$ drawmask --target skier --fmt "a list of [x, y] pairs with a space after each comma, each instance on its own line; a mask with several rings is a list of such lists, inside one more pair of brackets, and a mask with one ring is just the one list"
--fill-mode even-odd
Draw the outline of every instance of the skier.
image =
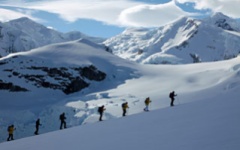
[[149, 97], [148, 96], [145, 100], [145, 104], [146, 108], [145, 106], [144, 111], [149, 111], [149, 107], [148, 109], [150, 102], [151, 104], [151, 101]]
[[36, 122], [36, 129], [34, 133], [36, 135], [38, 135], [39, 127], [40, 125], [41, 127], [41, 125], [39, 117]]
[[102, 106], [98, 108], [98, 111], [100, 115], [99, 120], [100, 121], [102, 121], [103, 112], [107, 109], [104, 108], [104, 105], [102, 105]]
[[60, 116], [61, 117], [59, 117], [61, 122], [60, 129], [61, 131], [62, 127], [63, 125], [65, 129], [66, 127], [66, 123], [65, 119], [66, 119], [64, 111]]
[[174, 106], [174, 103], [173, 105], [175, 98], [176, 95], [177, 97], [177, 94], [175, 94], [175, 91], [171, 91], [173, 92], [170, 92], [169, 96], [171, 99], [171, 101], [170, 106]]
[[122, 104], [123, 114], [123, 116], [126, 116], [127, 109], [130, 108], [128, 106], [128, 102], [126, 102]]
[[13, 135], [14, 130], [16, 130], [16, 128], [14, 128], [14, 125], [10, 125], [9, 127], [8, 125], [8, 130], [9, 136], [7, 140], [7, 141], [14, 140]]

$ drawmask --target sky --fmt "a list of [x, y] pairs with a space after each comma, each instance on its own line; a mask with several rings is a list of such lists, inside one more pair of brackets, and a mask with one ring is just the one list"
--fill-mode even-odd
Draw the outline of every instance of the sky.
[[79, 31], [88, 35], [108, 38], [117, 35], [127, 28], [134, 27], [158, 27], [172, 22], [184, 16], [197, 17], [204, 17], [210, 15], [215, 12], [221, 12], [233, 18], [240, 18], [240, 10], [238, 7], [240, 4], [240, 0], [211, 0], [213, 1], [205, 0], [50, 0], [0, 0], [0, 21], [4, 22], [21, 17], [27, 17], [37, 22], [61, 32]]

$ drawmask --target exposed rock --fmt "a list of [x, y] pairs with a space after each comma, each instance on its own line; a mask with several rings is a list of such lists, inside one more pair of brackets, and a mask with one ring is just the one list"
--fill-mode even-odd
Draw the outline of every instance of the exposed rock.
[[217, 20], [215, 24], [219, 27], [223, 29], [231, 31], [236, 31], [227, 23], [226, 19], [220, 19], [218, 20]]
[[62, 91], [66, 94], [68, 94], [72, 93], [77, 92], [89, 86], [90, 85], [83, 80], [78, 77], [76, 79], [72, 80], [70, 84], [68, 85], [67, 86], [65, 90]]
[[[7, 76], [12, 78], [12, 75], [21, 79], [25, 80], [26, 83], [30, 83], [35, 86], [39, 88], [42, 87], [42, 88], [46, 88], [63, 91], [65, 94], [69, 94], [80, 91], [90, 85], [87, 81], [91, 80], [96, 81], [101, 81], [105, 79], [106, 78], [106, 74], [105, 73], [98, 70], [95, 66], [91, 65], [92, 66], [82, 67], [77, 67], [69, 68], [63, 67], [55, 68], [31, 66], [32, 67], [23, 67], [21, 68], [22, 72], [28, 72], [28, 74], [24, 74], [19, 72], [18, 71], [11, 68], [8, 68], [3, 71], [11, 73]], [[29, 91], [26, 89], [22, 88], [18, 86], [15, 86], [11, 83], [2, 83], [0, 86], [3, 87], [0, 89], [7, 89], [11, 91]], [[36, 70], [41, 71], [37, 74], [29, 74], [29, 72], [36, 72], [34, 71], [26, 71], [29, 70]]]
[[106, 75], [106, 74], [98, 70], [97, 69], [95, 66], [91, 65], [92, 66], [82, 68], [80, 73], [81, 75], [81, 76], [85, 77], [90, 80], [100, 81], [104, 79], [105, 79]]
[[10, 83], [4, 83], [1, 79], [0, 82], [0, 89], [3, 90], [8, 90], [12, 92], [24, 92], [28, 91], [28, 90], [22, 87], [15, 85], [14, 84], [9, 82]]

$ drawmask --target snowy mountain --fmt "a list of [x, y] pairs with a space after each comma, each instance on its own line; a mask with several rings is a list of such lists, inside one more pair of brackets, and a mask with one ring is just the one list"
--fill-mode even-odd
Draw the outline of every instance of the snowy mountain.
[[8, 54], [17, 52], [26, 51], [43, 46], [54, 43], [58, 43], [63, 42], [76, 40], [81, 38], [85, 38], [99, 43], [103, 41], [103, 39], [94, 37], [90, 37], [79, 32], [77, 32], [61, 33], [52, 29], [50, 29], [29, 19], [25, 17], [21, 18], [7, 22], [3, 23], [0, 22], [0, 56], [2, 57], [8, 55]]
[[[7, 126], [13, 124], [16, 126], [15, 139], [32, 136], [35, 128], [35, 120], [40, 117], [42, 125], [40, 130], [40, 134], [52, 131], [59, 130], [59, 114], [65, 111], [67, 119], [67, 126], [70, 127], [98, 122], [98, 115], [97, 110], [98, 106], [105, 105], [106, 109], [103, 118], [105, 120], [114, 120], [122, 116], [121, 104], [127, 101], [130, 108], [127, 115], [139, 114], [143, 111], [145, 98], [149, 96], [152, 101], [151, 110], [164, 109], [169, 107], [169, 99], [168, 95], [170, 91], [175, 90], [179, 97], [175, 102], [176, 105], [180, 104], [186, 106], [199, 101], [199, 106], [198, 111], [205, 107], [210, 109], [203, 113], [215, 110], [208, 107], [221, 103], [220, 107], [235, 106], [235, 101], [239, 96], [240, 84], [240, 56], [234, 59], [209, 63], [203, 63], [184, 65], [142, 65], [122, 59], [106, 51], [105, 47], [84, 39], [81, 40], [50, 45], [26, 52], [12, 54], [0, 59], [1, 87], [0, 93], [1, 97], [0, 102], [0, 120], [1, 124], [0, 133], [0, 142], [6, 141], [7, 135]], [[190, 108], [185, 110], [181, 110], [183, 114], [195, 114]], [[228, 109], [230, 110], [237, 114], [239, 109]], [[134, 123], [130, 129], [137, 127]], [[234, 104], [230, 103], [233, 99]], [[167, 111], [176, 109], [172, 108]], [[212, 105], [208, 105], [211, 101]], [[191, 121], [191, 117], [187, 120]], [[236, 131], [236, 136], [239, 135]], [[237, 140], [234, 135], [234, 140]]]
[[[0, 62], [2, 74], [1, 79], [1, 83], [0, 90], [6, 90], [12, 92], [26, 92], [30, 91], [33, 92], [39, 88], [45, 88], [49, 90], [59, 90], [65, 94], [71, 94], [75, 92], [78, 92], [90, 85], [86, 82], [95, 81], [100, 81], [104, 80], [109, 72], [111, 72], [115, 79], [118, 75], [114, 75], [114, 71], [112, 71], [112, 68], [118, 68], [113, 65], [118, 63], [111, 64], [112, 58], [114, 61], [123, 60], [112, 54], [107, 51], [106, 47], [84, 39], [81, 39], [76, 41], [50, 45], [40, 48], [32, 50], [28, 52], [21, 52], [12, 54], [2, 58]], [[108, 68], [103, 65], [107, 64]], [[109, 60], [105, 60], [108, 58]]]
[[235, 20], [228, 17], [220, 13], [217, 13], [209, 18], [202, 20], [193, 19], [184, 17], [177, 21], [171, 24], [157, 28], [148, 29], [142, 28], [131, 28], [126, 30], [122, 33], [103, 42], [112, 49], [114, 54], [126, 59], [140, 63], [145, 64], [180, 64], [200, 62], [207, 62], [223, 60], [233, 58], [239, 54], [240, 50], [239, 39], [240, 41], [240, 23]]
[[[52, 123], [53, 117], [58, 116], [59, 111], [70, 110], [72, 114], [74, 109], [66, 108], [64, 105], [67, 99], [75, 99], [74, 96], [79, 95], [84, 95], [90, 92], [96, 92], [100, 89], [102, 90], [116, 87], [127, 79], [133, 77], [134, 69], [127, 67], [132, 64], [108, 52], [105, 46], [94, 43], [85, 39], [75, 41], [50, 45], [26, 52], [14, 53], [0, 59], [0, 92], [1, 96], [0, 105], [0, 112], [1, 126], [7, 127], [8, 123], [16, 123], [18, 129], [31, 128], [34, 119], [39, 116], [44, 117], [45, 121], [50, 125], [44, 132], [48, 132], [56, 129], [57, 124]], [[0, 141], [5, 141], [5, 137], [4, 130], [0, 130]], [[31, 131], [21, 133], [20, 137], [32, 135]], [[80, 122], [76, 121], [73, 125], [79, 124]]]

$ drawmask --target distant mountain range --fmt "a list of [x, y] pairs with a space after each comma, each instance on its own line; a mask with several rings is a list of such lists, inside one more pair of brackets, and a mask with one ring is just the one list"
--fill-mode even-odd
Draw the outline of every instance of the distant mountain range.
[[27, 18], [21, 18], [4, 23], [0, 23], [0, 57], [3, 57], [11, 53], [26, 51], [50, 44], [76, 40], [83, 38], [98, 43], [102, 43], [108, 47], [109, 51], [113, 51], [113, 54], [129, 60], [144, 64], [179, 64], [216, 61], [228, 59], [236, 57], [240, 51], [240, 23], [236, 20], [229, 17], [221, 13], [216, 13], [210, 17], [203, 19], [182, 18], [175, 22], [158, 28], [128, 28], [122, 33], [114, 37], [107, 39], [87, 36], [78, 31], [66, 33], [61, 33], [55, 30], [50, 29]]
[[131, 28], [126, 30], [122, 33], [103, 42], [112, 49], [114, 54], [126, 59], [140, 63], [147, 64], [177, 64], [182, 63], [205, 62], [215, 61], [228, 59], [236, 57], [240, 52], [240, 23], [235, 20], [228, 17], [221, 13], [216, 13], [210, 17], [202, 20], [198, 19], [193, 19], [184, 17], [174, 23], [163, 26], [162, 27], [149, 29], [150, 28]]
[[76, 31], [71, 32], [67, 33], [62, 33], [52, 29], [50, 29], [25, 17], [21, 18], [7, 22], [3, 23], [0, 22], [0, 57], [6, 56], [7, 55], [11, 53], [26, 51], [43, 46], [50, 44], [76, 40], [82, 38], [83, 38], [99, 43], [103, 42], [105, 39], [103, 38], [91, 37], [84, 34], [80, 32]]

